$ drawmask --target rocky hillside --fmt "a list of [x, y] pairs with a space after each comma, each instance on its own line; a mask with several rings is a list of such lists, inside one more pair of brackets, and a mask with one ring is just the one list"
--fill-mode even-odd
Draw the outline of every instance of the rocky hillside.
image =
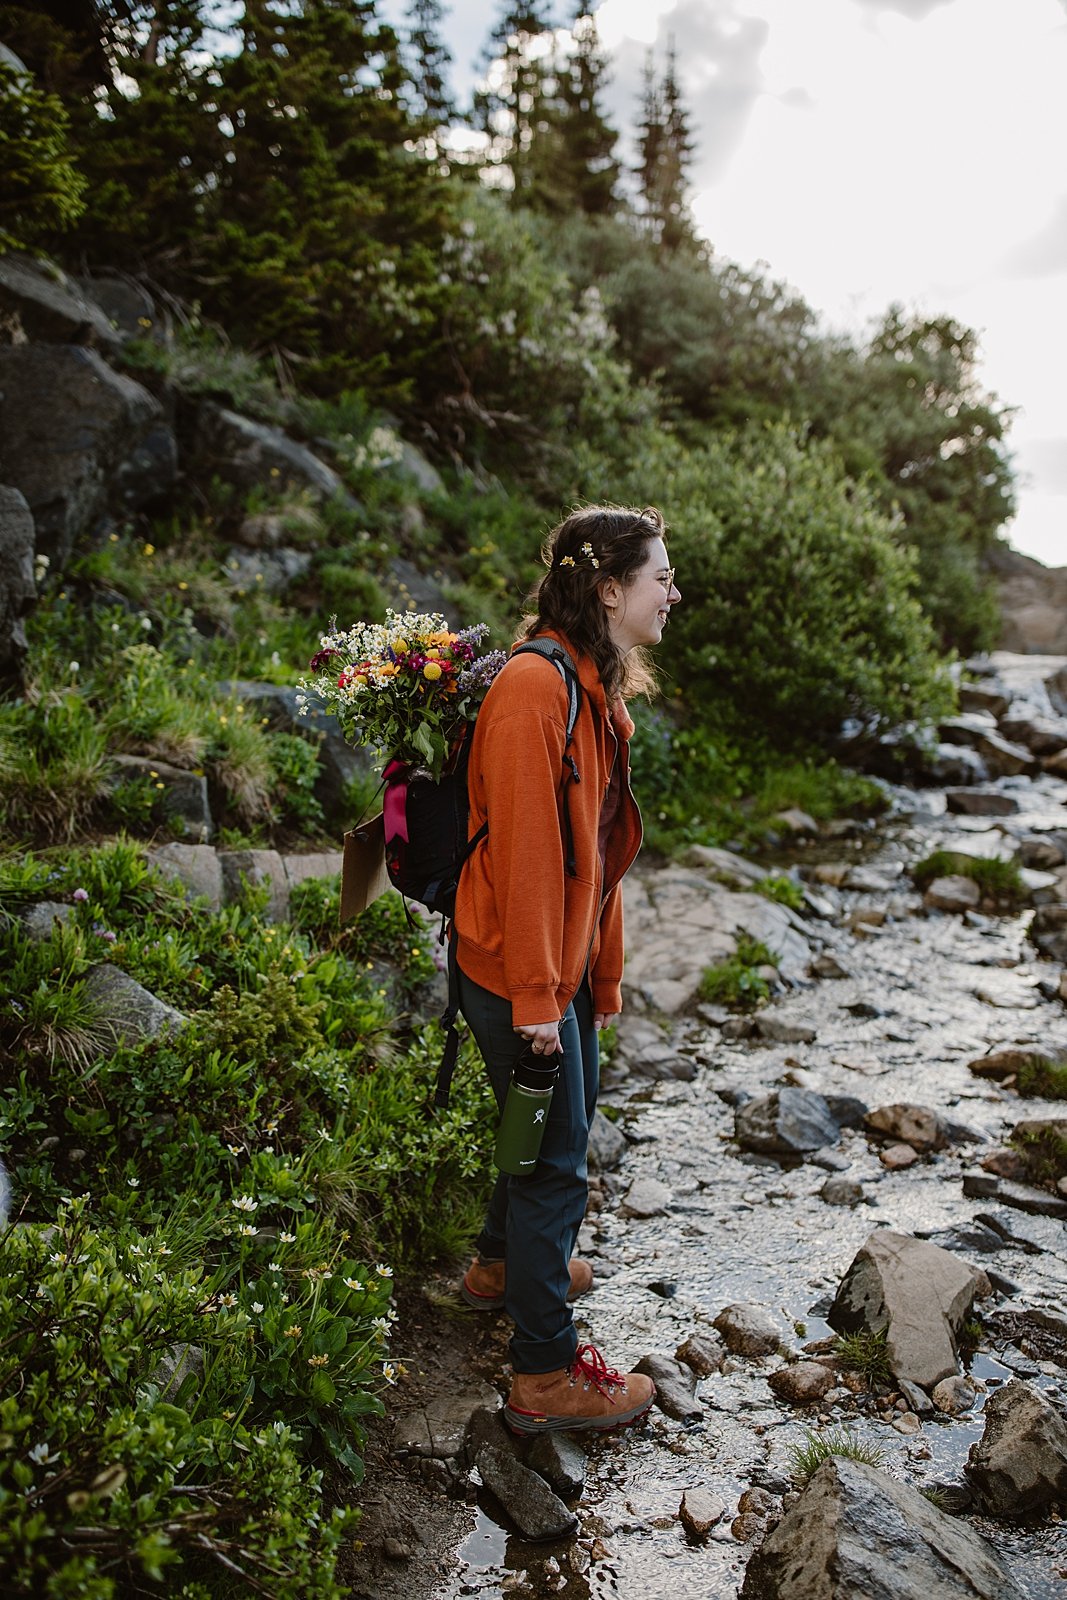
[[1002, 620], [999, 649], [1022, 654], [1067, 655], [1067, 567], [1052, 568], [1006, 547], [998, 547], [990, 554], [989, 563], [996, 577]]

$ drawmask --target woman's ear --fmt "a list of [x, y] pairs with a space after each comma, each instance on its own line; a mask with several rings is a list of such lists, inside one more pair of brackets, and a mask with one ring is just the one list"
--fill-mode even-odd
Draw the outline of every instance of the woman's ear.
[[615, 611], [620, 601], [621, 595], [621, 589], [616, 579], [612, 577], [606, 577], [599, 585], [599, 593], [606, 610], [610, 613]]

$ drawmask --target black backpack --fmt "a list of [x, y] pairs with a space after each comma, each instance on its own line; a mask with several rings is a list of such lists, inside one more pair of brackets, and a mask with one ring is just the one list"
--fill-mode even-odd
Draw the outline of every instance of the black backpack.
[[[386, 870], [392, 885], [404, 895], [442, 916], [441, 941], [448, 941], [448, 1003], [441, 1019], [446, 1031], [446, 1045], [437, 1080], [434, 1103], [438, 1108], [446, 1107], [459, 1044], [455, 1025], [459, 1011], [458, 982], [451, 926], [459, 880], [466, 861], [488, 833], [487, 822], [468, 840], [469, 811], [467, 777], [473, 727], [469, 724], [449, 769], [440, 780], [399, 777], [393, 781], [404, 785], [403, 801], [407, 838], [397, 835], [386, 842]], [[582, 689], [575, 664], [567, 651], [554, 640], [536, 638], [516, 647], [511, 657], [527, 652], [542, 656], [558, 670], [568, 694], [563, 783], [563, 829], [566, 872], [573, 876], [576, 870], [567, 789], [581, 778], [570, 748], [582, 701]]]

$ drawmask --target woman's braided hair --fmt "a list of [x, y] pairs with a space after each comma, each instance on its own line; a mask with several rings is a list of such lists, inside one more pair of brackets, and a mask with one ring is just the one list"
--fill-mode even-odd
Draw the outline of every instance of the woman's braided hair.
[[653, 506], [642, 509], [606, 504], [576, 508], [551, 532], [541, 551], [547, 570], [529, 600], [534, 612], [525, 616], [522, 637], [528, 640], [549, 629], [558, 632], [595, 662], [609, 699], [654, 693], [656, 682], [649, 656], [640, 647], [623, 656], [611, 636], [607, 610], [601, 597], [601, 584], [609, 577], [626, 587], [645, 562], [650, 541], [665, 534], [667, 525], [660, 511]]

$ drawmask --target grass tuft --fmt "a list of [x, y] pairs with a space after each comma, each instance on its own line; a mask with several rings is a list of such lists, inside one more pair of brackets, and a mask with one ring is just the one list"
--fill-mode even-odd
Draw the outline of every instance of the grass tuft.
[[947, 850], [937, 850], [914, 866], [912, 875], [917, 887], [924, 889], [937, 878], [949, 876], [963, 876], [977, 882], [984, 898], [1001, 905], [1016, 906], [1026, 902], [1027, 892], [1017, 867], [1013, 862], [992, 858], [978, 858]]
[[869, 1383], [886, 1382], [891, 1376], [888, 1354], [886, 1329], [878, 1332], [862, 1331], [836, 1336], [832, 1349], [834, 1354], [846, 1363], [848, 1367], [863, 1374]]
[[723, 963], [705, 969], [698, 990], [698, 996], [702, 1001], [730, 1006], [742, 1010], [752, 1010], [771, 993], [769, 982], [759, 969], [763, 967], [776, 967], [780, 958], [762, 942], [745, 933], [740, 933], [737, 938], [735, 954]]
[[819, 1433], [806, 1431], [803, 1443], [789, 1445], [790, 1466], [794, 1479], [802, 1485], [806, 1484], [824, 1461], [832, 1457], [841, 1457], [880, 1468], [885, 1462], [885, 1452], [879, 1445], [863, 1441], [844, 1427], [834, 1427]]

